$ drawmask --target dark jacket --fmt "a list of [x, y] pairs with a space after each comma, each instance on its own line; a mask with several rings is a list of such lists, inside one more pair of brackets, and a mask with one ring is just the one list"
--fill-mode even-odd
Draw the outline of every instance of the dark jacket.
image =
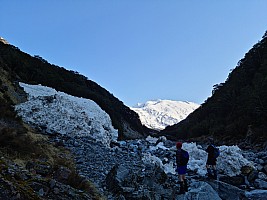
[[182, 149], [177, 149], [176, 154], [176, 164], [178, 167], [181, 166], [186, 166], [188, 162], [189, 158], [189, 156], [188, 152]]
[[216, 162], [217, 160], [214, 155], [214, 146], [213, 145], [209, 145], [206, 150], [206, 151], [208, 154], [207, 164], [210, 165], [216, 165]]

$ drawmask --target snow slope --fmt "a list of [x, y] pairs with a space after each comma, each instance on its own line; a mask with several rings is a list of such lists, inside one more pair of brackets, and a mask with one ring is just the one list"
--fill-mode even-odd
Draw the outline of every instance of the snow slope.
[[138, 105], [130, 108], [135, 111], [139, 116], [142, 123], [144, 125], [152, 129], [159, 130], [163, 130], [166, 126], [175, 124], [186, 118], [189, 114], [199, 107], [199, 105], [195, 103], [189, 102], [180, 101], [164, 100], [157, 100], [155, 101], [149, 101], [143, 104], [136, 104]]
[[117, 140], [118, 135], [118, 131], [113, 128], [109, 115], [98, 106], [95, 102], [88, 99], [80, 98], [69, 95], [51, 88], [39, 85], [31, 85], [20, 83], [20, 86], [24, 88], [25, 92], [29, 94], [29, 97], [27, 102], [17, 105], [15, 108], [19, 116], [21, 116], [24, 121], [32, 125], [41, 129], [47, 133], [55, 133], [66, 134], [72, 136], [90, 136], [98, 141], [100, 141], [108, 147], [111, 140]]

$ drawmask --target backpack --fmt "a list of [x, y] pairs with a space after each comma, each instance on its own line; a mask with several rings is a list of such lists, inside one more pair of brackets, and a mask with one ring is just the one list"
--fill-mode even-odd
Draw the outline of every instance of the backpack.
[[182, 166], [187, 165], [187, 164], [189, 160], [189, 156], [188, 152], [182, 149], [181, 152], [181, 164]]
[[220, 151], [218, 147], [214, 146], [213, 145], [214, 149], [214, 158], [215, 158], [219, 157], [220, 153]]

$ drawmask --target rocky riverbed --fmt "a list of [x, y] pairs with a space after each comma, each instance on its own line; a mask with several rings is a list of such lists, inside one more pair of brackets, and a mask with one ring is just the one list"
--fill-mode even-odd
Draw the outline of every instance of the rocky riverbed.
[[251, 151], [243, 152], [237, 147], [228, 147], [224, 146], [220, 147], [222, 152], [221, 157], [218, 161], [219, 176], [218, 180], [209, 180], [205, 178], [203, 166], [206, 162], [204, 152], [204, 148], [199, 145], [193, 144], [184, 144], [184, 148], [188, 150], [190, 154], [188, 177], [190, 184], [190, 191], [184, 195], [178, 195], [179, 188], [177, 176], [175, 173], [175, 143], [167, 140], [163, 137], [158, 139], [149, 137], [145, 140], [137, 140], [113, 142], [110, 148], [97, 141], [90, 137], [72, 137], [59, 135], [53, 139], [55, 143], [61, 144], [70, 149], [75, 156], [78, 171], [80, 175], [91, 180], [99, 189], [104, 196], [111, 200], [116, 199], [205, 199], [266, 199], [267, 193], [267, 152], [253, 152]]

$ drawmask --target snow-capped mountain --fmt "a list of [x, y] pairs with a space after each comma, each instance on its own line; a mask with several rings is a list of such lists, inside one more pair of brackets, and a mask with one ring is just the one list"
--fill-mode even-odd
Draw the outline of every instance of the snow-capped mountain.
[[147, 101], [146, 103], [140, 104], [140, 103], [133, 107], [130, 108], [135, 111], [139, 116], [142, 123], [144, 125], [152, 129], [158, 130], [162, 130], [163, 129], [167, 126], [175, 124], [186, 118], [189, 114], [199, 107], [199, 105], [195, 103], [191, 102], [180, 101], [166, 100], [157, 100], [153, 101]]

